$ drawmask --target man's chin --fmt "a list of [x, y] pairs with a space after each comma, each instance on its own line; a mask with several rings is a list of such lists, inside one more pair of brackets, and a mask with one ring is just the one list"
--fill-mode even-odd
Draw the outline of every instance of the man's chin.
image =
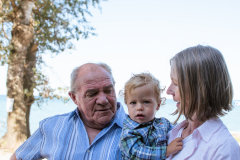
[[113, 113], [111, 114], [104, 115], [98, 118], [98, 123], [104, 125], [105, 125], [109, 124], [112, 119], [113, 119], [114, 115]]

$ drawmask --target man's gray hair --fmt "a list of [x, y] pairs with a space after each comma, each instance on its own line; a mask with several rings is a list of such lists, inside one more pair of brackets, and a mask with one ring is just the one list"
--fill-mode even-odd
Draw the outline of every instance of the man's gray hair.
[[[71, 78], [70, 83], [70, 88], [72, 92], [77, 91], [78, 87], [78, 85], [76, 83], [78, 76], [78, 74], [80, 70], [83, 65], [80, 66], [75, 68], [72, 72], [70, 78]], [[109, 73], [113, 82], [113, 85], [115, 85], [115, 81], [113, 77], [111, 68], [106, 64], [101, 62], [99, 63], [91, 63], [94, 64], [103, 68]]]

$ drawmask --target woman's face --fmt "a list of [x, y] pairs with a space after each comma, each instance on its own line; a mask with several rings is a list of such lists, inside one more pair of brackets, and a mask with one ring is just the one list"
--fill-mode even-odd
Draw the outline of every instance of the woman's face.
[[[181, 98], [180, 96], [178, 84], [177, 75], [174, 68], [171, 68], [170, 79], [171, 77], [171, 83], [167, 90], [167, 94], [171, 95], [173, 96], [173, 100], [178, 103], [176, 105], [176, 106], [178, 110], [179, 113], [180, 111], [180, 106], [181, 106], [180, 102]], [[173, 67], [172, 65], [171, 67]]]

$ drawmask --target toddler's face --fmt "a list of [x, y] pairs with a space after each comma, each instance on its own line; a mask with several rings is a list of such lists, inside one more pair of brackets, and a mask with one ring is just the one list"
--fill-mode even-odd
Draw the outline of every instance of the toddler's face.
[[150, 84], [146, 84], [146, 85], [139, 87], [136, 88], [129, 93], [127, 93], [127, 104], [130, 118], [135, 121], [139, 123], [149, 122], [150, 121], [154, 119], [156, 113], [160, 106], [160, 102], [157, 102], [156, 96], [154, 94], [154, 87]]

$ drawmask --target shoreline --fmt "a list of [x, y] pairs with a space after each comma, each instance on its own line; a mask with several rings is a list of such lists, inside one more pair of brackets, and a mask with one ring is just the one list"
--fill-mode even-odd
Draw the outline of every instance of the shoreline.
[[236, 139], [240, 146], [240, 131], [230, 131], [231, 135]]
[[[13, 151], [11, 152], [5, 149], [0, 149], [0, 160], [9, 160], [10, 158], [13, 153]], [[240, 131], [230, 131], [230, 132], [232, 135], [237, 141], [240, 146]]]

